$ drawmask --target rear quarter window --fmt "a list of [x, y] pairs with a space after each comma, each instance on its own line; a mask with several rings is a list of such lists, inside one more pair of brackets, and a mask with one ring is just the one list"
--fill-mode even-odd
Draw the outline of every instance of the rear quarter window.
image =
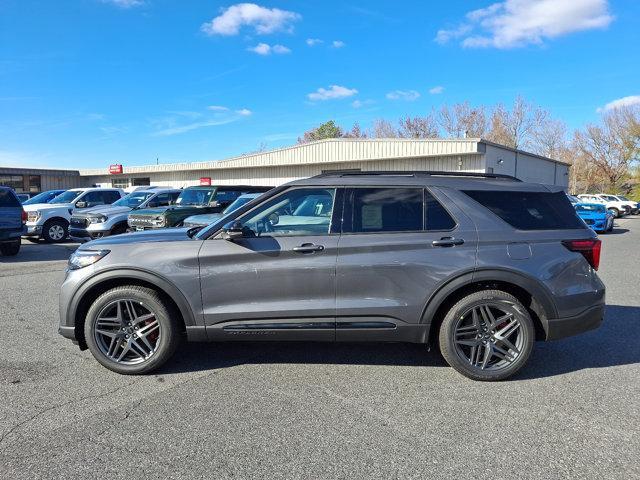
[[470, 197], [491, 211], [503, 220], [515, 228], [521, 230], [550, 230], [573, 229], [585, 229], [584, 225], [577, 215], [573, 207], [563, 192], [540, 192], [502, 191], [463, 191]]
[[21, 205], [17, 198], [12, 192], [8, 190], [2, 189], [0, 192], [0, 207], [20, 207]]

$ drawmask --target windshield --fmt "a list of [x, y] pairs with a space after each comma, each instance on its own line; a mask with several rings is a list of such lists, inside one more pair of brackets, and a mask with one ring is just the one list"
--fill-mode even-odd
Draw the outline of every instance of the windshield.
[[72, 191], [70, 190], [59, 195], [52, 200], [49, 204], [60, 204], [71, 203], [79, 196], [84, 192], [82, 191]]
[[40, 203], [46, 203], [51, 199], [58, 195], [58, 194], [63, 192], [55, 193], [57, 192], [43, 192], [39, 194], [24, 202], [23, 203], [24, 205], [28, 205]]
[[149, 198], [155, 194], [152, 192], [134, 192], [130, 194], [113, 203], [114, 206], [123, 207], [135, 208], [137, 207]]
[[243, 205], [249, 202], [255, 198], [257, 198], [257, 196], [243, 196], [239, 197], [226, 208], [223, 212], [225, 214], [231, 213], [239, 208]]
[[205, 205], [209, 204], [211, 200], [215, 190], [187, 189], [180, 194], [175, 204], [184, 206], [189, 205]]
[[606, 207], [604, 205], [590, 204], [577, 204], [579, 205], [575, 205], [576, 211], [581, 212], [596, 212], [603, 213], [606, 211]]

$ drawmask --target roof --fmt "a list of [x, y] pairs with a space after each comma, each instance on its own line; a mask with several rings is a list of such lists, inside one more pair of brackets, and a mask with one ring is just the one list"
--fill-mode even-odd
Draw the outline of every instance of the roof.
[[[253, 153], [225, 159], [196, 162], [123, 167], [123, 174], [144, 174], [160, 172], [188, 171], [286, 166], [316, 164], [324, 162], [335, 164], [348, 162], [425, 157], [446, 157], [466, 155], [484, 155], [487, 145], [493, 146], [558, 163], [562, 162], [490, 142], [480, 138], [444, 139], [415, 139], [395, 138], [373, 139], [351, 138], [340, 138], [338, 139], [328, 139], [267, 151]], [[107, 175], [106, 169], [80, 170], [82, 176], [100, 176]]]

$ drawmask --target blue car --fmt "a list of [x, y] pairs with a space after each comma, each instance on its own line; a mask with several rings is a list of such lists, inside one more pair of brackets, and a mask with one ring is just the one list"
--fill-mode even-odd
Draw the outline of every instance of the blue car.
[[15, 193], [11, 188], [0, 186], [0, 254], [8, 256], [18, 255], [21, 244], [21, 236], [26, 233], [26, 229], [25, 225], [26, 219], [26, 214]]
[[51, 190], [42, 192], [34, 196], [29, 199], [22, 202], [23, 205], [27, 205], [48, 203], [52, 200], [57, 196], [67, 191], [63, 189], [58, 189], [56, 190]]
[[578, 215], [590, 228], [599, 233], [609, 232], [613, 230], [613, 225], [614, 219], [613, 215], [609, 212], [604, 204], [582, 203], [577, 203], [573, 205]]

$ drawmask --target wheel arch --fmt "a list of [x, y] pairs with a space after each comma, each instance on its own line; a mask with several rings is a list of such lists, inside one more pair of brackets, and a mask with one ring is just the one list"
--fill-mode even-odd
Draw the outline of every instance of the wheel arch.
[[106, 291], [119, 286], [130, 285], [142, 286], [156, 291], [161, 294], [166, 301], [170, 310], [177, 315], [182, 331], [186, 331], [187, 327], [196, 325], [195, 316], [187, 300], [180, 290], [170, 281], [150, 272], [133, 269], [119, 269], [105, 272], [95, 276], [84, 283], [75, 293], [70, 303], [67, 313], [67, 325], [73, 325], [75, 337], [81, 350], [87, 349], [86, 341], [84, 337], [84, 324], [87, 313], [93, 301]]
[[467, 295], [484, 289], [496, 289], [505, 291], [516, 297], [528, 310], [534, 322], [536, 333], [536, 339], [546, 339], [548, 329], [548, 319], [557, 318], [557, 310], [550, 292], [536, 280], [529, 277], [519, 272], [497, 269], [486, 269], [466, 273], [449, 281], [433, 294], [427, 303], [420, 322], [428, 324], [426, 341], [432, 344], [436, 344], [440, 325], [449, 309], [462, 298]]

